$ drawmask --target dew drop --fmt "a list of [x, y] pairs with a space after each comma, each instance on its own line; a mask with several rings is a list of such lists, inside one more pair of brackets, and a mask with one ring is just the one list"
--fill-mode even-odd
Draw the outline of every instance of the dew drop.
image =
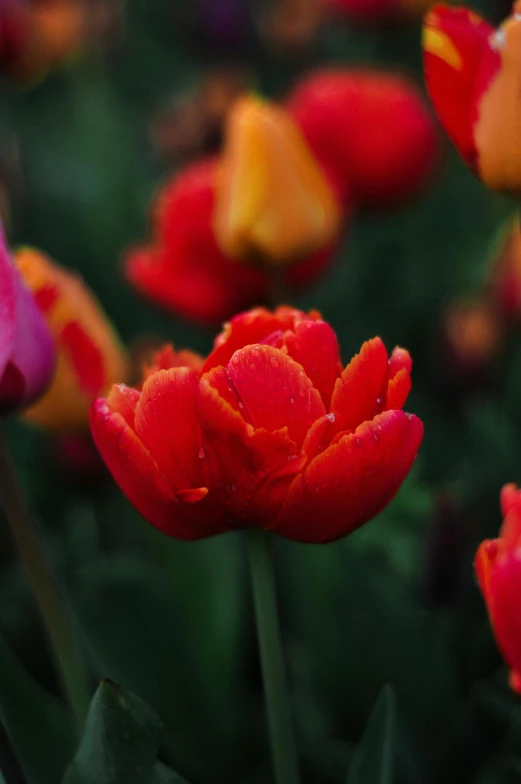
[[355, 439], [356, 441], [357, 446], [361, 446], [361, 439], [358, 437]]
[[271, 358], [270, 361], [271, 366], [276, 369], [277, 368], [279, 367], [279, 363], [277, 359], [273, 358]]
[[335, 415], [334, 413], [331, 413], [327, 414], [327, 419], [332, 423], [336, 422], [335, 421]]
[[290, 402], [292, 405], [295, 401], [295, 398], [296, 397], [292, 396], [290, 398]]
[[380, 397], [378, 397], [376, 401], [377, 405], [381, 405], [383, 403], [383, 399], [380, 395]]
[[256, 368], [256, 364], [252, 362], [253, 363], [250, 363], [249, 367], [251, 370], [255, 370]]
[[201, 447], [198, 453], [198, 456], [201, 460], [205, 458], [205, 453], [204, 448]]

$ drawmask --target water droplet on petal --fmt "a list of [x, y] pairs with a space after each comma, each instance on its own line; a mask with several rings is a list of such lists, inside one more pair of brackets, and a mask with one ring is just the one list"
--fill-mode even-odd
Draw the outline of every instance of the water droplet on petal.
[[204, 448], [201, 447], [198, 453], [198, 456], [201, 460], [205, 458], [205, 453]]
[[330, 422], [334, 423], [335, 421], [335, 414], [333, 413], [329, 413], [328, 415], [327, 413], [327, 418]]

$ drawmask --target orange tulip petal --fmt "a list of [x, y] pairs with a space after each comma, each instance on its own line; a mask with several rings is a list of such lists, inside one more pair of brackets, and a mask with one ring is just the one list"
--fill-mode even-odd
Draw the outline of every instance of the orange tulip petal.
[[423, 425], [417, 418], [400, 411], [389, 411], [377, 416], [373, 421], [362, 423], [354, 433], [343, 436], [340, 440], [314, 459], [292, 484], [285, 502], [272, 528], [279, 535], [302, 542], [323, 543], [332, 541], [348, 534], [379, 513], [396, 493], [410, 469], [419, 448], [423, 434]]
[[207, 515], [191, 516], [194, 507], [183, 504], [175, 496], [175, 490], [171, 483], [159, 468], [155, 460], [120, 414], [112, 412], [106, 400], [98, 398], [91, 410], [91, 429], [97, 447], [117, 484], [135, 507], [151, 524], [169, 536], [185, 540], [193, 540], [206, 537], [219, 532], [209, 524]]
[[236, 351], [228, 363], [228, 374], [246, 411], [248, 418], [256, 428], [263, 428], [271, 432], [286, 427], [290, 438], [299, 446], [303, 443], [306, 434], [314, 421], [326, 413], [320, 394], [313, 386], [301, 365], [279, 350], [267, 345], [252, 345]]
[[388, 370], [388, 356], [384, 345], [380, 338], [376, 337], [364, 343], [360, 351], [347, 366], [335, 386], [331, 402], [331, 410], [337, 419], [338, 430], [353, 430], [364, 421], [372, 419], [382, 393]]

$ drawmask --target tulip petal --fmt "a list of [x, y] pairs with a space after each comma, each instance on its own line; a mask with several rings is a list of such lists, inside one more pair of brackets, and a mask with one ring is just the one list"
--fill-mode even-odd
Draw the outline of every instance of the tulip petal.
[[[223, 330], [217, 337], [214, 344], [214, 349], [207, 358], [203, 368], [203, 373], [219, 365], [227, 365], [235, 351], [247, 345], [262, 343], [272, 334], [277, 332], [282, 333], [293, 328], [296, 319], [306, 317], [304, 313], [289, 307], [283, 306], [272, 312], [264, 308], [256, 308], [244, 313], [240, 313], [225, 324]], [[312, 318], [313, 314], [307, 317]]]
[[119, 487], [140, 513], [154, 526], [169, 536], [185, 540], [193, 540], [206, 537], [225, 529], [216, 530], [208, 523], [204, 513], [198, 517], [191, 511], [199, 505], [185, 504], [176, 499], [175, 488], [159, 468], [156, 462], [120, 413], [112, 412], [106, 400], [98, 398], [91, 410], [91, 431], [98, 449]]
[[423, 425], [419, 419], [401, 411], [388, 411], [359, 426], [355, 432], [344, 436], [309, 463], [304, 472], [293, 481], [286, 500], [271, 530], [286, 538], [301, 542], [320, 543], [330, 542], [348, 534], [379, 513], [394, 496], [408, 473], [415, 458], [423, 436]]
[[508, 483], [503, 486], [500, 495], [500, 504], [503, 517], [506, 517], [513, 507], [517, 506], [521, 506], [521, 489], [519, 489], [515, 483]]
[[146, 449], [150, 451], [162, 471], [169, 479], [176, 490], [184, 490], [204, 485], [198, 454], [201, 447], [201, 437], [196, 408], [196, 397], [199, 381], [196, 373], [189, 368], [179, 367], [160, 371], [146, 379], [135, 413], [135, 430]]
[[313, 385], [320, 393], [326, 409], [329, 405], [335, 384], [342, 371], [338, 343], [335, 332], [326, 322], [304, 319], [296, 322], [294, 331], [288, 331], [283, 338], [283, 342], [292, 358], [302, 366]]
[[301, 365], [281, 351], [266, 345], [252, 345], [236, 351], [228, 365], [228, 374], [246, 411], [248, 418], [256, 428], [263, 428], [271, 432], [287, 427], [289, 437], [299, 446], [303, 443], [306, 434], [313, 422], [326, 413], [325, 408], [319, 393], [313, 386]]
[[377, 337], [364, 343], [359, 353], [349, 363], [336, 383], [331, 402], [331, 410], [337, 419], [337, 430], [353, 430], [363, 422], [372, 419], [381, 397], [388, 370], [388, 355], [381, 338]]
[[0, 227], [0, 288], [2, 295], [0, 310], [0, 379], [12, 354], [15, 333], [16, 317], [17, 295], [16, 275], [12, 264], [4, 241], [3, 234]]
[[425, 78], [428, 91], [436, 111], [444, 127], [462, 156], [471, 167], [476, 165], [476, 150], [472, 128], [472, 116], [474, 109], [475, 93], [481, 59], [488, 46], [488, 40], [494, 29], [477, 15], [464, 7], [450, 8], [443, 6], [435, 6], [427, 15], [424, 30], [423, 41]]
[[203, 446], [199, 454], [207, 485], [219, 506], [223, 508], [228, 519], [232, 519], [245, 526], [261, 525], [274, 519], [281, 506], [288, 488], [303, 462], [298, 457], [295, 443], [288, 437], [286, 428], [274, 433], [256, 429], [245, 421], [239, 410], [219, 393], [217, 378], [221, 368], [202, 378], [199, 387], [197, 405], [202, 432]]
[[521, 672], [521, 624], [519, 620], [519, 598], [521, 594], [521, 549], [517, 548], [502, 556], [497, 558], [489, 574], [487, 601], [491, 622], [498, 645], [507, 663], [517, 676], [514, 683], [517, 683]]

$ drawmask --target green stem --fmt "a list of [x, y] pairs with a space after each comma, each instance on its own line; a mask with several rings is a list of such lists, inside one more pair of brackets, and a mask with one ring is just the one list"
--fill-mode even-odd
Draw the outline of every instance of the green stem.
[[89, 703], [89, 696], [83, 667], [66, 610], [63, 604], [50, 568], [47, 562], [41, 542], [32, 524], [28, 507], [21, 487], [19, 483], [4, 435], [0, 428], [0, 502], [6, 513], [25, 573], [30, 583], [43, 620], [68, 700], [80, 729], [83, 725]]
[[278, 619], [274, 569], [269, 544], [268, 534], [263, 529], [252, 529], [247, 532], [250, 563], [256, 619], [270, 739], [276, 784], [299, 784], [300, 779], [297, 754], [292, 722]]

